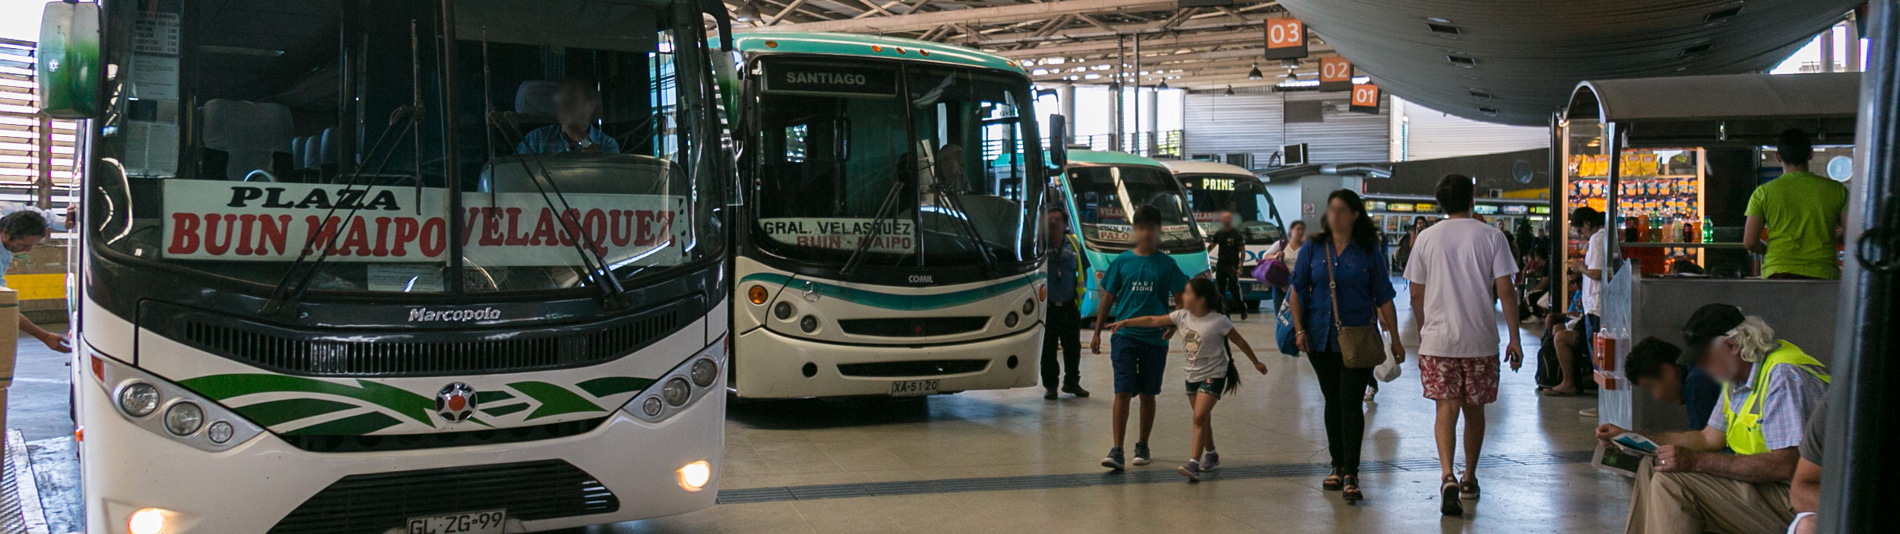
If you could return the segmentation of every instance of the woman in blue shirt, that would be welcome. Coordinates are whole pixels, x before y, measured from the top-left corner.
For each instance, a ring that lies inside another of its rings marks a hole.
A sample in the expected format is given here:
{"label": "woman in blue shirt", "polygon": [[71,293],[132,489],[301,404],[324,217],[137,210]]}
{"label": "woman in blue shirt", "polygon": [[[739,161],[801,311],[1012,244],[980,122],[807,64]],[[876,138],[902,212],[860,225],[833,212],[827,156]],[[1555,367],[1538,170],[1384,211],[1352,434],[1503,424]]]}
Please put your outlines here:
{"label": "woman in blue shirt", "polygon": [[[1356,369],[1344,367],[1334,316],[1336,311],[1342,326],[1368,326],[1377,321],[1390,337],[1390,351],[1402,363],[1405,352],[1399,339],[1393,298],[1395,294],[1384,246],[1359,194],[1341,188],[1330,195],[1320,231],[1303,249],[1291,273],[1291,294],[1288,300],[1300,350],[1307,353],[1320,383],[1325,406],[1325,423],[1333,469],[1322,485],[1327,490],[1343,490],[1342,498],[1350,503],[1364,499],[1357,476],[1365,423],[1360,396],[1371,376],[1372,368]],[[1334,290],[1337,294],[1338,311],[1334,309]],[[1329,274],[1328,257],[1333,264]]]}

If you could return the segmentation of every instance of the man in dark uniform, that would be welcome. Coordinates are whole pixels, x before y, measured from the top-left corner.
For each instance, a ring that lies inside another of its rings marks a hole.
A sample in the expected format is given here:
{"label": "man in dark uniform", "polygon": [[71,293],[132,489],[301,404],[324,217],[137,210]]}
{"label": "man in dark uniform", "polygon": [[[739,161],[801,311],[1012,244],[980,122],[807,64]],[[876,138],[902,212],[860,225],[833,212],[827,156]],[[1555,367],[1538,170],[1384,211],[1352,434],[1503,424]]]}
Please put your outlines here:
{"label": "man in dark uniform", "polygon": [[1221,294],[1223,312],[1230,315],[1238,307],[1241,319],[1246,319],[1249,311],[1244,303],[1244,296],[1238,282],[1241,269],[1241,259],[1245,251],[1246,241],[1244,234],[1234,226],[1234,213],[1230,211],[1220,214],[1222,229],[1211,236],[1212,245],[1216,253],[1216,263],[1215,270],[1217,286]]}

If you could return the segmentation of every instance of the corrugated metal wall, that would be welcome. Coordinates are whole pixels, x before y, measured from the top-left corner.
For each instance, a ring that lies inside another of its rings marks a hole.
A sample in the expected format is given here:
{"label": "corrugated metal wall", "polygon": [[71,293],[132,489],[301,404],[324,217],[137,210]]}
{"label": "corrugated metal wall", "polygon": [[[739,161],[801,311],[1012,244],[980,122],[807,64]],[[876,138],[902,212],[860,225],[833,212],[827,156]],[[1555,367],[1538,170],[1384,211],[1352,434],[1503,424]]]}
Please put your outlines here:
{"label": "corrugated metal wall", "polygon": [[[1186,97],[1184,146],[1187,155],[1247,152],[1255,154],[1256,167],[1265,167],[1270,156],[1286,143],[1308,143],[1310,163],[1352,163],[1389,161],[1389,101],[1377,115],[1347,112],[1349,93],[1303,91],[1282,93],[1244,93],[1228,96],[1217,92],[1190,94]],[[1284,101],[1325,101],[1324,122],[1284,124]]]}
{"label": "corrugated metal wall", "polygon": [[1443,113],[1413,102],[1405,101],[1400,108],[1406,119],[1405,151],[1407,160],[1421,160],[1509,152],[1550,147],[1548,128],[1512,126],[1475,121]]}

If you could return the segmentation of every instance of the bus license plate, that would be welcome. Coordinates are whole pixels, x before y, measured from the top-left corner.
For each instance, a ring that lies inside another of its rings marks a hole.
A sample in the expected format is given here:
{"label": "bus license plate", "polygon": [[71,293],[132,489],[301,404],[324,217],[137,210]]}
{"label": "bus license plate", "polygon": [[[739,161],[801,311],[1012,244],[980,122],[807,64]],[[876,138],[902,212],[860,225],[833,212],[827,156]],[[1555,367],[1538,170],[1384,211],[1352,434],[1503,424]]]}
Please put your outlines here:
{"label": "bus license plate", "polygon": [[893,381],[889,395],[896,396],[920,396],[936,394],[939,389],[939,380],[911,380],[907,381]]}
{"label": "bus license plate", "polygon": [[460,513],[426,517],[410,518],[407,522],[406,534],[503,534],[507,515],[503,509]]}

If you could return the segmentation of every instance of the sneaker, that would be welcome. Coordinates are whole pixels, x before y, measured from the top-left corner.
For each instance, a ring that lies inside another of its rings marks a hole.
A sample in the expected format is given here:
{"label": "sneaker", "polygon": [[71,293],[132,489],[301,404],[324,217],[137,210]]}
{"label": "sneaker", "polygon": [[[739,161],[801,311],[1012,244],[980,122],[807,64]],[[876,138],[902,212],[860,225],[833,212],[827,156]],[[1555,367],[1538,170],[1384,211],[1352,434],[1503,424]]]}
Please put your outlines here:
{"label": "sneaker", "polygon": [[1106,457],[1102,460],[1101,465],[1106,468],[1113,470],[1122,470],[1124,467],[1124,457],[1122,448],[1118,447],[1112,447]]}
{"label": "sneaker", "polygon": [[1462,516],[1465,511],[1460,500],[1460,489],[1456,478],[1448,475],[1443,481],[1441,487],[1441,514],[1445,516]]}
{"label": "sneaker", "polygon": [[1196,482],[1200,481],[1203,470],[1199,465],[1198,460],[1190,460],[1183,465],[1177,468],[1177,472],[1184,477],[1188,478],[1190,482]]}
{"label": "sneaker", "polygon": [[1146,443],[1136,443],[1134,451],[1132,465],[1141,466],[1148,465],[1151,461],[1151,456],[1149,448]]}
{"label": "sneaker", "polygon": [[1056,389],[1047,389],[1043,398],[1046,400],[1058,400],[1058,394]]}
{"label": "sneaker", "polygon": [[1200,466],[1200,470],[1204,472],[1213,470],[1219,466],[1220,462],[1218,452],[1211,450],[1206,450],[1199,462]]}
{"label": "sneaker", "polygon": [[1069,385],[1064,387],[1060,390],[1064,393],[1067,393],[1079,398],[1086,398],[1090,396],[1090,392],[1077,385]]}
{"label": "sneaker", "polygon": [[1582,417],[1592,418],[1596,418],[1599,416],[1599,412],[1598,408],[1593,407],[1585,409],[1579,411],[1579,415]]}

